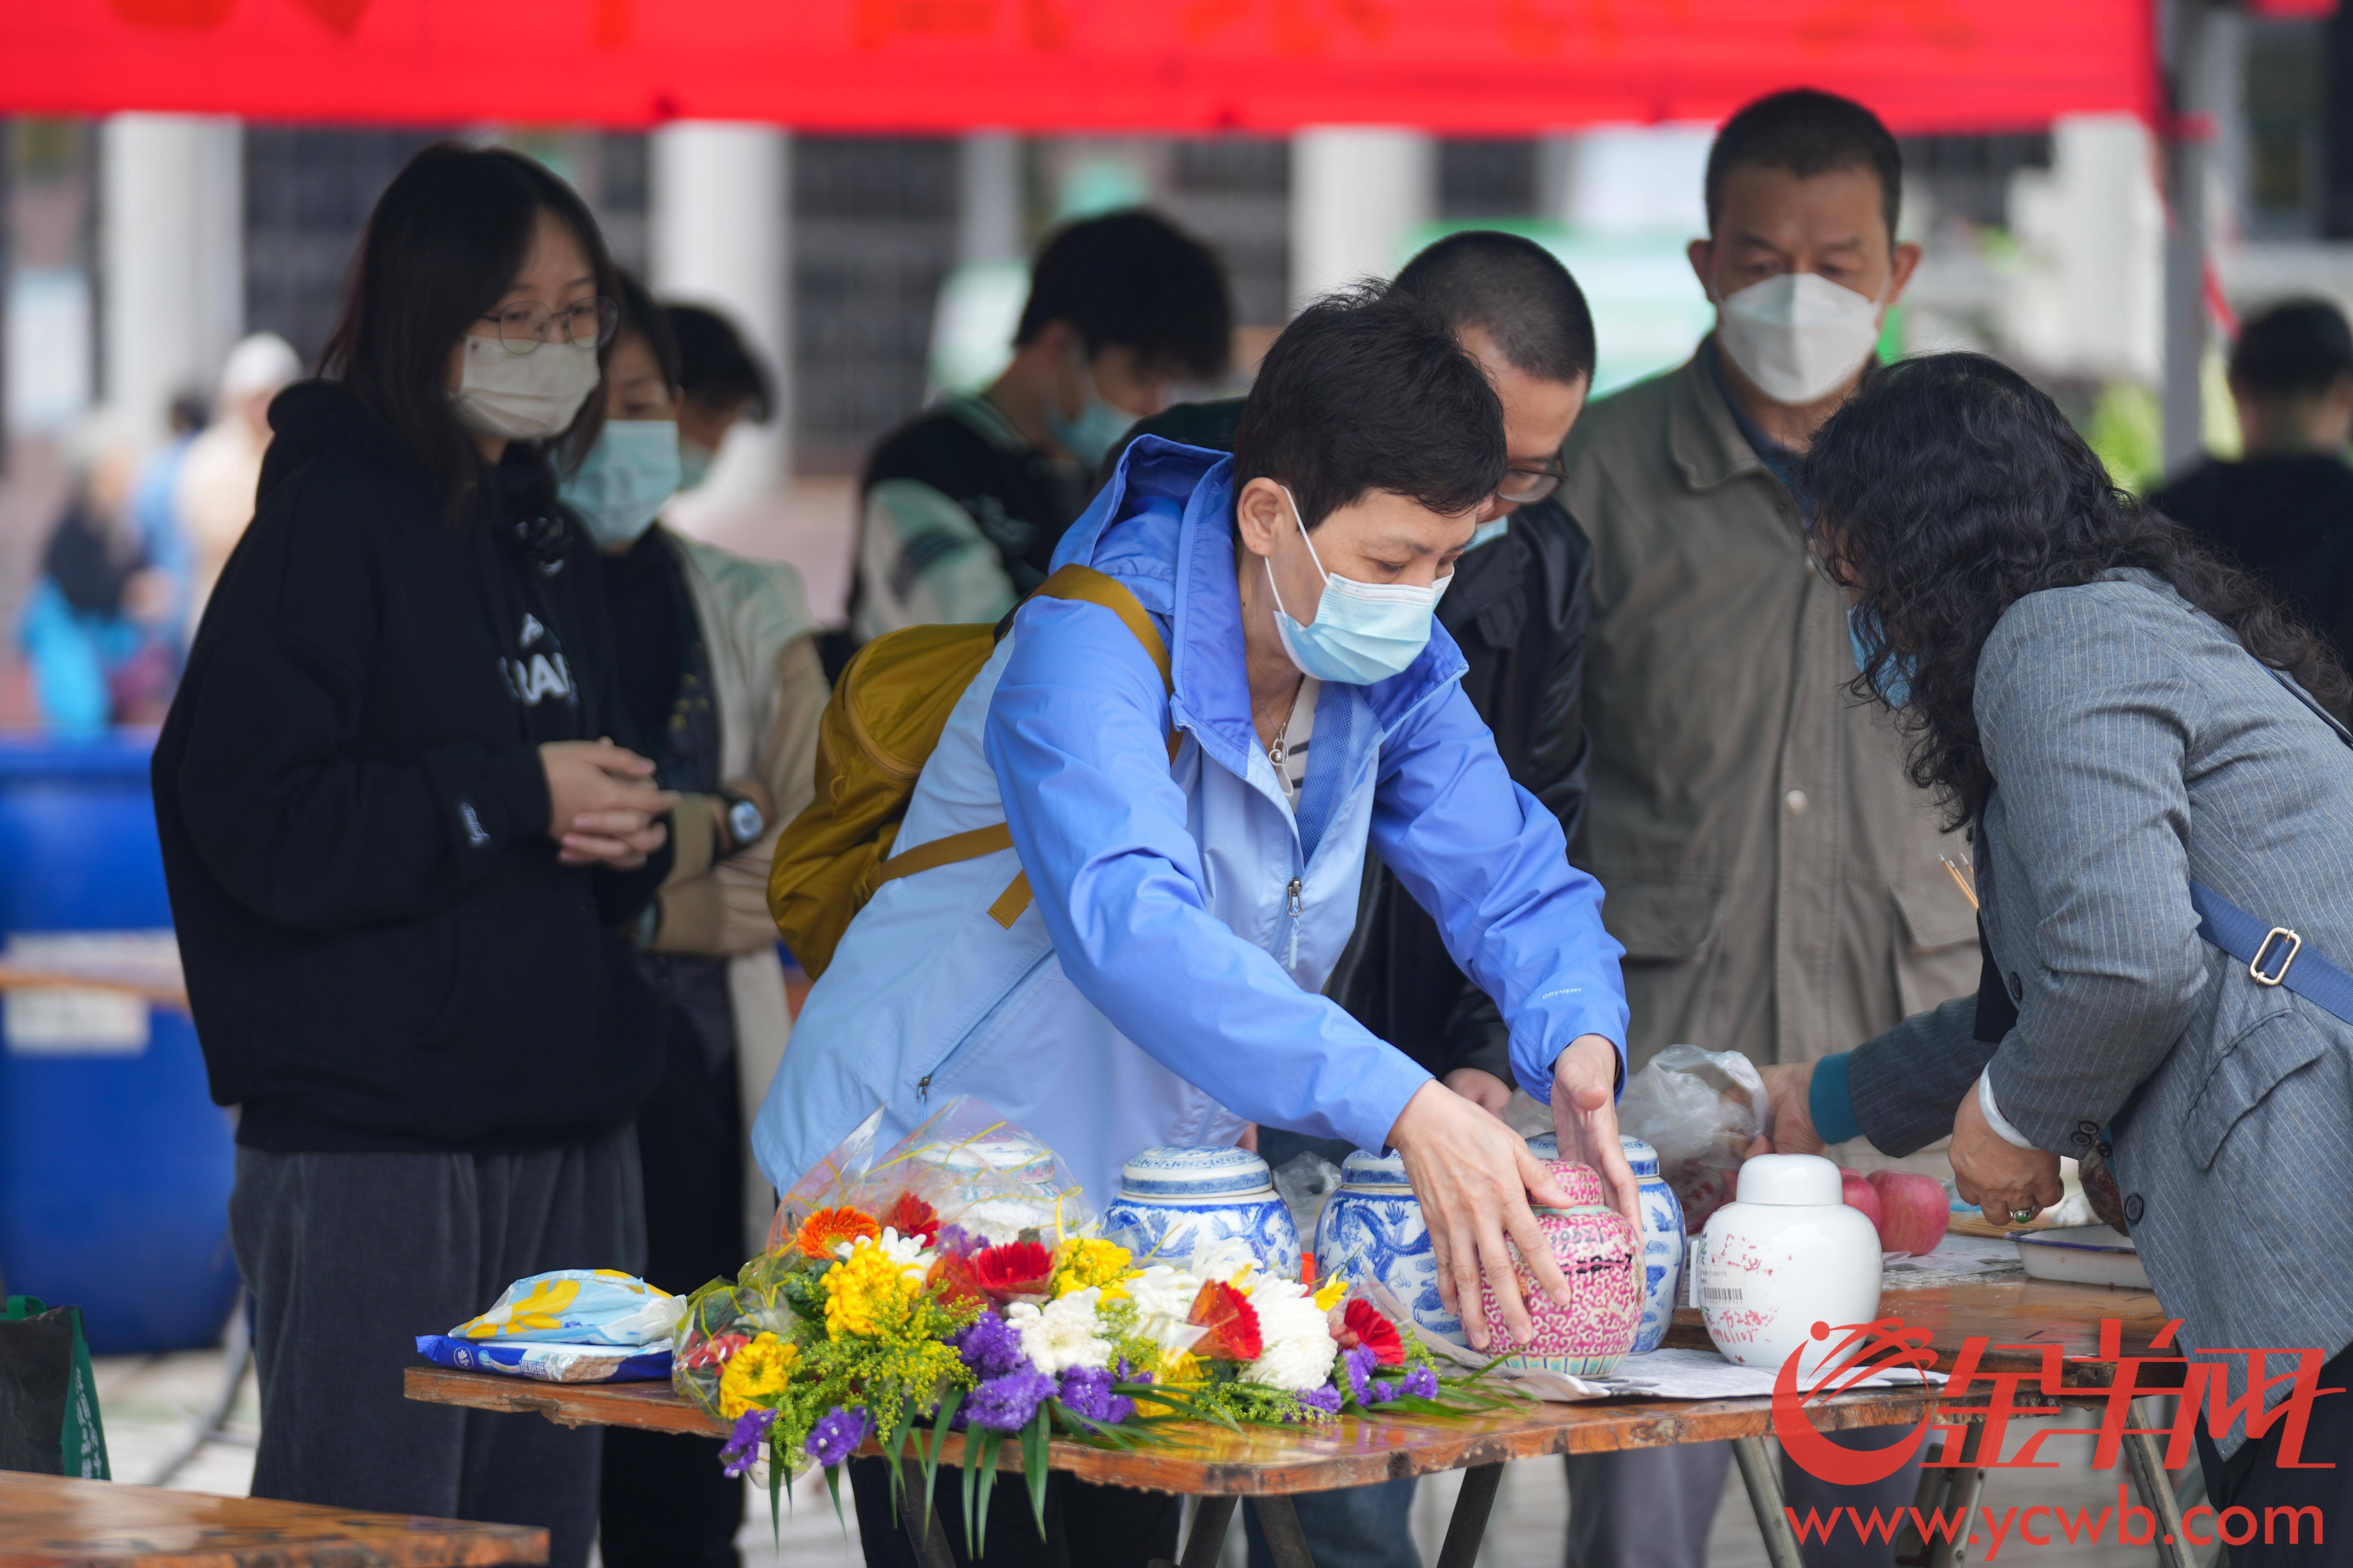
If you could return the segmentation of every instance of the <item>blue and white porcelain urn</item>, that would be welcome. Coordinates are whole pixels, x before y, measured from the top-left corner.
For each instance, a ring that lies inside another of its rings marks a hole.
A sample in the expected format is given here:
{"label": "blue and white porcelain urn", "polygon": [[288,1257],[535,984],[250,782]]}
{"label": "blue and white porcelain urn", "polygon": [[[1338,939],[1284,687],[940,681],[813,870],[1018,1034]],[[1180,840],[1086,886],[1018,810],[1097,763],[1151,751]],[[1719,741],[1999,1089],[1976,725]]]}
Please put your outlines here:
{"label": "blue and white porcelain urn", "polygon": [[[1669,1326],[1678,1298],[1678,1285],[1686,1248],[1683,1215],[1674,1192],[1661,1175],[1656,1150],[1643,1140],[1621,1135],[1620,1142],[1638,1184],[1641,1209],[1643,1310],[1631,1354],[1643,1354],[1658,1349]],[[1529,1150],[1543,1161],[1558,1157],[1556,1134],[1546,1133],[1528,1139]]]}
{"label": "blue and white porcelain urn", "polygon": [[1441,1304],[1433,1244],[1399,1156],[1358,1151],[1348,1153],[1343,1166],[1341,1185],[1326,1204],[1318,1225],[1314,1247],[1320,1279],[1340,1275],[1376,1278],[1405,1304],[1421,1327],[1459,1343],[1465,1342],[1461,1319]]}
{"label": "blue and white porcelain urn", "polygon": [[1180,1265],[1199,1247],[1229,1238],[1243,1241],[1269,1270],[1291,1279],[1298,1274],[1302,1247],[1291,1214],[1274,1190],[1269,1167],[1256,1152],[1235,1147],[1174,1146],[1148,1149],[1130,1159],[1122,1169],[1120,1194],[1103,1214],[1104,1237],[1130,1251],[1137,1263],[1167,1262]]}

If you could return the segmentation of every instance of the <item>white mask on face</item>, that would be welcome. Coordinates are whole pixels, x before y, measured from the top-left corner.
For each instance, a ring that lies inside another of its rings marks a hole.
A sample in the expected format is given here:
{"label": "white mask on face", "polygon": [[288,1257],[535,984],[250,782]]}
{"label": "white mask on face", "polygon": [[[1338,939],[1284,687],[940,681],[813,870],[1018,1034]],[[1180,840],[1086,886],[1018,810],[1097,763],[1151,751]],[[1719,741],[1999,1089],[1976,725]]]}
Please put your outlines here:
{"label": "white mask on face", "polygon": [[596,352],[562,342],[543,342],[530,354],[513,354],[497,338],[465,336],[460,386],[452,398],[459,423],[477,434],[515,440],[545,439],[569,428],[586,400],[598,386],[602,373]]}
{"label": "white mask on face", "polygon": [[1717,343],[1747,378],[1770,399],[1786,405],[1805,405],[1827,398],[1863,365],[1880,338],[1879,301],[1810,272],[1779,274],[1741,289],[1717,301]]}

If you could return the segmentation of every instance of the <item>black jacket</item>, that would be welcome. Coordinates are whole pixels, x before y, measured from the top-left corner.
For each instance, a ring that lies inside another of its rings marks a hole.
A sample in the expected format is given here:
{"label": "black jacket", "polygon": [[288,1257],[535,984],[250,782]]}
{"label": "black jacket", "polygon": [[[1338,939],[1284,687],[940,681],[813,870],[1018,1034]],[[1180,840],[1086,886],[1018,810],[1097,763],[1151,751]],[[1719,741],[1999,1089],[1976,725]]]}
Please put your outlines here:
{"label": "black jacket", "polygon": [[2328,640],[2342,662],[2353,656],[2353,467],[2334,454],[2260,457],[2237,462],[2210,459],[2177,477],[2149,499],[2153,508],[2189,526],[2215,552],[2256,574],[2282,602],[2293,607],[2310,627]]}
{"label": "black jacket", "polygon": [[557,865],[539,742],[609,734],[626,743],[594,552],[552,503],[543,467],[516,449],[465,525],[447,524],[429,485],[340,385],[309,382],[279,397],[254,519],[213,595],[153,756],[153,783],[173,914],[215,1100],[242,1106],[238,1141],[268,1150],[488,1150],[560,1146],[626,1123],[662,1065],[653,1007],[616,928],[640,910],[669,865],[669,852],[626,876]]}
{"label": "black jacket", "polygon": [[[1580,529],[1556,503],[1549,500],[1515,510],[1504,535],[1463,555],[1436,614],[1467,658],[1462,688],[1491,729],[1511,776],[1556,815],[1572,844],[1583,826],[1588,745],[1581,721],[1583,666],[1591,550]],[[1370,854],[1356,931],[1324,989],[1353,1016],[1437,1076],[1464,1067],[1482,1068],[1512,1084],[1508,1030],[1497,1006],[1454,963],[1432,919]],[[1240,401],[1178,405],[1137,426],[1128,438],[1145,432],[1214,449],[1230,449]]]}

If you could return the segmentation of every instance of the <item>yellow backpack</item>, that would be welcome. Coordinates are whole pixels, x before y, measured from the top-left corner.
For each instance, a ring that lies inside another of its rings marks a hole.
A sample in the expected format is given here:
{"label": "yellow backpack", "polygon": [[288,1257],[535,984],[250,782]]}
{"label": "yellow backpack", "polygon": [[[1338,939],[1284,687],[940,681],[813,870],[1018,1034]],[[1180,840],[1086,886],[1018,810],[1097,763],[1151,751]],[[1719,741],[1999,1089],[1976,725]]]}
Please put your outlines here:
{"label": "yellow backpack", "polygon": [[[1010,827],[1001,822],[935,839],[898,856],[891,852],[924,762],[935,748],[955,706],[995,650],[998,629],[987,624],[909,626],[863,646],[847,666],[819,722],[814,799],[780,835],[768,884],[768,905],[785,943],[812,979],[824,973],[852,918],[886,881],[1011,847]],[[1171,679],[1168,651],[1156,626],[1129,589],[1091,567],[1071,563],[1056,571],[1036,592],[1045,596],[1095,604],[1116,613],[1152,658],[1166,688]],[[1019,872],[988,910],[1000,925],[1009,928],[1031,901],[1026,872]]]}

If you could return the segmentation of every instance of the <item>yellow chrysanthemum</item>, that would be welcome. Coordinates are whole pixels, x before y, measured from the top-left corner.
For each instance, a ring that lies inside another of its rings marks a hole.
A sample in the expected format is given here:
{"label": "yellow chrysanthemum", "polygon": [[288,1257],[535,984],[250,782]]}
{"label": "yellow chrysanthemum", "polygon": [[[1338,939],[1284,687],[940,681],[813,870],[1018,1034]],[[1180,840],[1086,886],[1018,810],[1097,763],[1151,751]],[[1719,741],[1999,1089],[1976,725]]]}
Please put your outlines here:
{"label": "yellow chrysanthemum", "polygon": [[754,1402],[781,1396],[800,1357],[799,1346],[764,1331],[727,1362],[720,1384],[722,1419],[733,1422],[741,1417]]}
{"label": "yellow chrysanthemum", "polygon": [[1348,1288],[1348,1281],[1345,1276],[1336,1274],[1314,1292],[1314,1300],[1318,1309],[1327,1312],[1344,1298]]}
{"label": "yellow chrysanthemum", "polygon": [[827,1330],[829,1335],[881,1336],[902,1325],[922,1294],[923,1284],[870,1240],[860,1239],[849,1258],[825,1275]]}
{"label": "yellow chrysanthemum", "polygon": [[1102,1288],[1103,1302],[1128,1299],[1122,1282],[1134,1276],[1130,1250],[1101,1238],[1071,1237],[1061,1243],[1051,1279],[1051,1294],[1057,1299],[1088,1288]]}
{"label": "yellow chrysanthemum", "polygon": [[[1197,1385],[1204,1381],[1206,1374],[1200,1359],[1188,1352],[1163,1352],[1160,1357],[1159,1374],[1155,1381],[1166,1385]],[[1180,1414],[1176,1405],[1152,1399],[1148,1394],[1140,1394],[1135,1396],[1136,1409],[1144,1415]]]}

